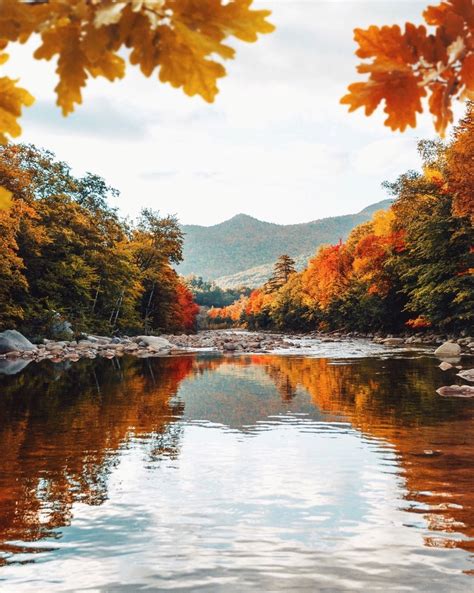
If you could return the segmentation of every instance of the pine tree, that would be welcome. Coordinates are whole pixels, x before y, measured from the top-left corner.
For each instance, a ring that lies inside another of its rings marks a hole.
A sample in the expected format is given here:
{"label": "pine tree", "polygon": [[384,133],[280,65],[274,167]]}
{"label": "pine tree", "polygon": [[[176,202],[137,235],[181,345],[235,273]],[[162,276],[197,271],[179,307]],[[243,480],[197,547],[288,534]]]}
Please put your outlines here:
{"label": "pine tree", "polygon": [[291,275],[296,272],[295,261],[290,256],[283,254],[278,259],[274,266],[273,274],[264,286],[265,292],[269,294],[275,292],[287,283]]}

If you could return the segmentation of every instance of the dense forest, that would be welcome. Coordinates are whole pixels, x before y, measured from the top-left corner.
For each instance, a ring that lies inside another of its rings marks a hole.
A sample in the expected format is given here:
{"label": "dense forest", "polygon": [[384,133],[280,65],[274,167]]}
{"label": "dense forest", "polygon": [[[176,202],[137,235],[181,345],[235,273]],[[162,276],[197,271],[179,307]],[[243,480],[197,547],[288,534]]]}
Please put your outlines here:
{"label": "dense forest", "polygon": [[395,199],[389,210],[376,212],[371,221],[360,225],[352,231],[346,241],[321,247],[302,273],[293,269],[282,278],[283,257],[278,261],[271,281],[227,307],[210,309],[209,316],[215,325],[229,324],[244,325],[250,328],[267,328],[299,330],[398,331],[410,328],[434,328],[443,331],[474,331],[474,321],[474,108],[471,102],[464,118],[457,127],[450,142],[420,141],[419,150],[423,164],[422,172],[409,171],[393,183],[384,184]]}
{"label": "dense forest", "polygon": [[144,209],[135,225],[122,220],[108,204],[108,198],[118,193],[102,179],[90,173],[80,178],[75,177],[66,163],[57,160],[52,153],[31,145],[9,144],[0,148],[0,185],[11,194],[11,207],[0,212],[0,329],[17,328],[33,337],[46,336],[60,337],[62,333],[89,331],[109,333],[122,332],[180,331],[193,329],[198,308],[189,289],[173,268],[182,258],[183,234],[175,217],[161,217],[154,211]]}

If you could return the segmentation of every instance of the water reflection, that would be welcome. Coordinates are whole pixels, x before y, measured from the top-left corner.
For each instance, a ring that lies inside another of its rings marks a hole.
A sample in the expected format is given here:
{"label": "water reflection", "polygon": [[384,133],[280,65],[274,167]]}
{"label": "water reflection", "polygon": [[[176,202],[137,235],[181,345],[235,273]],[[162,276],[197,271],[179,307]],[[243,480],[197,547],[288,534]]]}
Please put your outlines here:
{"label": "water reflection", "polygon": [[[470,554],[474,551],[474,493],[472,471],[474,464],[473,401],[438,398],[434,390],[447,379],[429,358],[365,359],[350,361],[271,356],[220,357],[190,356],[155,360],[85,361],[72,365],[32,364],[20,374],[0,377],[0,549],[2,590],[23,590],[79,591],[94,587],[101,591],[165,590],[173,585],[176,590],[316,590],[345,591],[359,585],[366,590],[420,590],[424,579],[436,579],[429,591],[472,591]],[[127,568],[117,568],[117,558],[129,558]]]}

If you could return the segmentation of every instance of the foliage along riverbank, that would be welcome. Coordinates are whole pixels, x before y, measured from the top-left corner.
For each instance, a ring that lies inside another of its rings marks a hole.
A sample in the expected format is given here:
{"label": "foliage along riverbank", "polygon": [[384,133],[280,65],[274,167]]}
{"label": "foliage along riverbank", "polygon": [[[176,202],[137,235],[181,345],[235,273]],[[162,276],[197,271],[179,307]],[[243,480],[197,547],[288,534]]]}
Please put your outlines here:
{"label": "foliage along riverbank", "polygon": [[211,326],[238,325],[254,329],[268,329],[306,331],[317,329],[328,331],[338,330],[364,332],[403,332],[409,329],[471,334],[474,326],[474,133],[474,110],[472,102],[449,144],[423,140],[418,146],[423,162],[423,173],[409,171],[393,183],[385,185],[396,199],[390,209],[376,213],[371,222],[356,227],[344,243],[322,247],[303,272],[298,273],[283,256],[277,263],[274,276],[265,285],[227,307],[211,309],[208,314]]}
{"label": "foliage along riverbank", "polygon": [[75,177],[66,163],[56,160],[53,154],[30,145],[0,146],[0,185],[12,193],[12,207],[0,213],[0,330],[15,327],[31,338],[49,336],[69,338],[82,331],[110,334],[116,332],[145,333],[156,331],[188,331],[194,328],[198,308],[189,289],[171,266],[182,260],[183,235],[175,217],[162,217],[150,210],[144,210],[135,225],[119,218],[116,211],[108,205],[108,199],[118,193],[101,178],[90,173],[81,178]]}

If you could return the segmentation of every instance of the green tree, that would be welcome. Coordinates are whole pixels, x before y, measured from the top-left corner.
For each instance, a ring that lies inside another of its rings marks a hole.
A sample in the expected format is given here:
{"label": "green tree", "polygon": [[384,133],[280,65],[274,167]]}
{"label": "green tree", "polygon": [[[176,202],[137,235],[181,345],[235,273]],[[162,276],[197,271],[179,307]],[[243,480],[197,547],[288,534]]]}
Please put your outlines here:
{"label": "green tree", "polygon": [[272,275],[264,286],[265,291],[268,293],[274,293],[287,283],[291,275],[296,272],[295,261],[288,255],[285,254],[280,256],[274,266]]}

